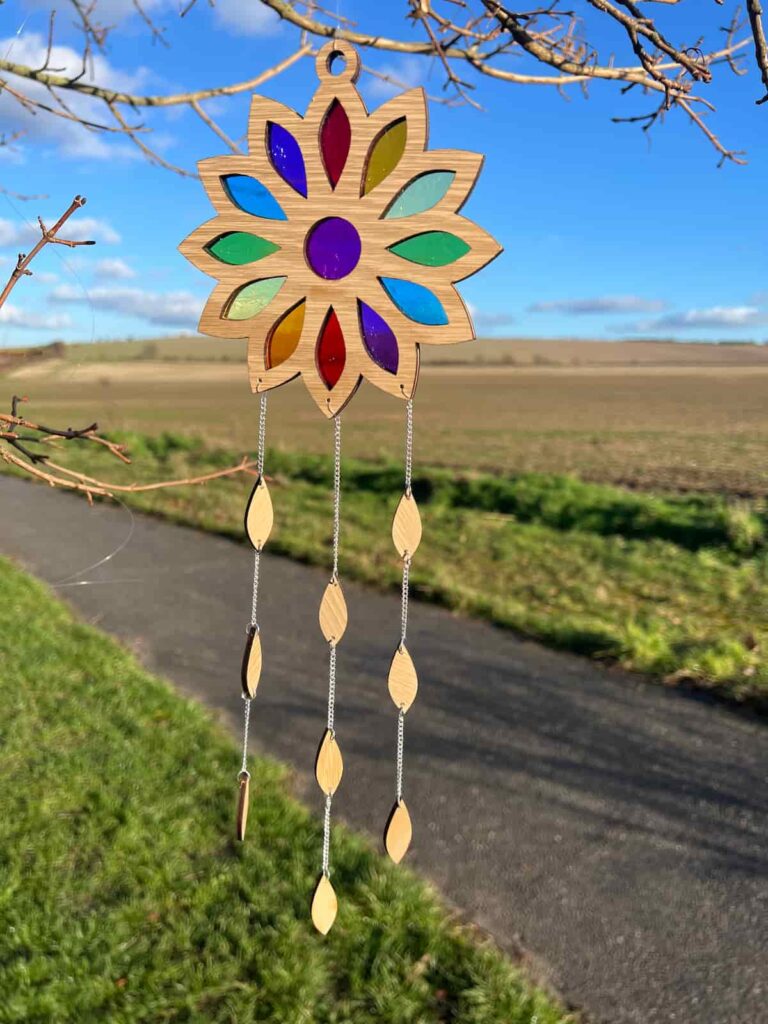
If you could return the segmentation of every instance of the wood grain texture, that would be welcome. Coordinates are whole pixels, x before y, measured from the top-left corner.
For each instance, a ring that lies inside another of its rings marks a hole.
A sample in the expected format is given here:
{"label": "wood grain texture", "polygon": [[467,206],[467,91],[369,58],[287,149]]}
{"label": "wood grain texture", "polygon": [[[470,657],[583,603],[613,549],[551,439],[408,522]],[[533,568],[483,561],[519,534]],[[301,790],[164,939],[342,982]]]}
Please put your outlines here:
{"label": "wood grain texture", "polygon": [[[409,399],[417,386],[420,344],[450,344],[474,339],[472,321],[454,285],[484,267],[501,249],[489,234],[458,212],[473,187],[483,162],[479,154],[457,150],[427,151],[427,103],[422,89],[413,89],[396,96],[369,115],[355,84],[359,70],[359,55],[349,44],[336,40],[325,45],[316,57],[320,84],[303,118],[287,106],[263,97],[253,97],[248,132],[249,154],[214,157],[199,162],[200,175],[217,215],[182,242],[180,251],[197,267],[218,281],[200,318],[200,332],[219,337],[248,339],[249,378],[253,392],[263,392],[301,375],[322,413],[334,417],[349,400],[363,378],[397,398]],[[339,280],[326,280],[314,272],[304,253],[308,235],[318,221],[336,216],[352,222],[361,239],[361,257],[351,272]],[[389,249],[400,240],[429,231],[449,231],[468,244],[470,250],[446,267],[420,266],[399,257]],[[405,315],[387,296],[379,277],[397,278],[415,282],[431,290],[445,309],[447,323],[437,326],[422,324]],[[414,178],[433,169],[454,172],[452,184],[432,208],[403,218],[384,218],[387,209]],[[322,161],[319,140],[324,117],[335,99],[343,105],[351,126],[351,146],[341,175],[334,188]],[[305,160],[307,197],[294,190],[273,167],[268,153],[267,122],[278,123],[296,138]],[[236,174],[253,176],[271,192],[285,214],[285,221],[254,217],[233,205],[222,183],[222,176]],[[383,368],[368,354],[359,329],[358,299],[385,318],[398,340],[399,360],[395,373]],[[393,170],[365,195],[363,189],[369,152],[386,127],[405,117],[407,130],[403,153]],[[316,343],[329,308],[335,310],[345,339],[346,359],[340,379],[329,389],[317,370]],[[279,247],[254,263],[233,266],[219,261],[206,248],[215,239],[232,230],[250,232]],[[266,348],[269,332],[276,320],[302,299],[307,303],[300,344],[283,363],[269,367]],[[226,313],[232,295],[248,283],[269,278],[286,278],[272,302],[249,320],[228,320]],[[328,60],[339,51],[348,62],[341,74],[332,74]]]}
{"label": "wood grain texture", "polygon": [[311,907],[311,915],[313,923],[318,932],[325,935],[329,932],[337,916],[338,906],[336,894],[328,877],[323,873],[318,882],[313,897]]}
{"label": "wood grain texture", "polygon": [[319,610],[319,621],[322,634],[327,642],[335,644],[339,642],[343,636],[348,622],[348,615],[346,603],[341,586],[337,579],[333,579],[326,587],[321,602]]}
{"label": "wood grain texture", "polygon": [[416,698],[418,687],[418,680],[416,670],[410,655],[405,645],[401,644],[394,653],[390,667],[388,678],[388,685],[389,693],[396,706],[407,712]]}
{"label": "wood grain texture", "polygon": [[343,772],[343,761],[339,747],[333,732],[327,729],[324,734],[318,749],[315,765],[315,774],[318,785],[325,795],[333,795],[340,784]]}
{"label": "wood grain texture", "polygon": [[272,530],[274,518],[273,508],[270,494],[266,482],[263,477],[259,477],[250,495],[245,513],[245,531],[250,542],[256,550],[261,550],[266,542]]}
{"label": "wood grain texture", "polygon": [[260,679],[262,668],[262,653],[260,633],[255,627],[249,627],[246,644],[241,667],[241,683],[244,696],[251,699],[255,696]]}
{"label": "wood grain texture", "polygon": [[236,834],[238,841],[244,841],[246,829],[249,808],[250,788],[250,775],[247,773],[242,773],[239,777],[239,785],[236,820]]}
{"label": "wood grain texture", "polygon": [[400,863],[410,845],[412,838],[412,822],[405,801],[401,799],[393,807],[385,829],[384,842],[387,852],[394,863]]}
{"label": "wood grain texture", "polygon": [[422,535],[422,528],[421,519],[417,504],[412,494],[405,492],[401,498],[395,513],[392,528],[392,536],[395,547],[402,558],[414,555],[420,543]]}

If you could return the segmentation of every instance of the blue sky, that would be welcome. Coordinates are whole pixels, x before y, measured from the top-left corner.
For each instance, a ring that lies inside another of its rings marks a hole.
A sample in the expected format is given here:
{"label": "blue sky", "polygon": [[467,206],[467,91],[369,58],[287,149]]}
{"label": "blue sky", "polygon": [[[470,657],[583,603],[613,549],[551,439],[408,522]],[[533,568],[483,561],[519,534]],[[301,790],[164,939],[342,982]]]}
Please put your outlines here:
{"label": "blue sky", "polygon": [[[484,108],[431,106],[431,144],[485,151],[485,170],[465,212],[495,233],[506,252],[485,271],[460,287],[475,312],[478,334],[502,336],[660,337],[768,340],[768,105],[755,106],[761,90],[753,69],[739,79],[723,69],[706,95],[719,107],[710,122],[730,147],[747,150],[748,166],[717,169],[716,153],[677,111],[648,138],[636,127],[611,124],[611,116],[648,113],[653,102],[595,82],[586,101],[575,86],[564,100],[555,90],[478,81],[474,95]],[[37,262],[35,276],[22,282],[0,316],[0,345],[171,334],[192,330],[211,283],[177,253],[178,242],[212,212],[201,185],[149,165],[125,138],[88,133],[60,119],[30,116],[8,94],[0,94],[2,132],[23,132],[13,147],[0,148],[0,186],[15,193],[49,195],[31,203],[0,194],[0,272],[9,272],[19,248],[28,248],[38,212],[51,221],[77,192],[87,195],[89,205],[71,221],[78,237],[95,237],[98,245],[73,252],[50,248]],[[119,25],[98,63],[101,77],[121,89],[159,93],[216,85],[248,77],[296,47],[296,32],[266,15],[257,0],[219,0],[213,9],[203,0],[180,22],[175,0],[152,0],[146,5],[167,31],[170,48],[157,46],[127,0],[101,0],[106,19]],[[41,63],[51,5],[45,0],[8,0],[0,9],[0,52],[22,63]],[[165,157],[184,166],[224,151],[223,145],[189,110],[169,110],[146,118]],[[331,7],[374,31],[419,35],[402,17],[404,2],[328,1]],[[377,52],[364,57],[372,66],[440,95],[442,74],[435,62]],[[697,9],[713,47],[724,13],[715,5],[684,4],[659,11],[676,39],[694,40],[703,28],[691,15]],[[317,81],[309,58],[262,89],[303,112]],[[79,40],[67,8],[58,15],[56,62],[63,66],[78,62]],[[244,132],[248,103],[244,97],[210,104],[221,123],[233,138]],[[386,84],[365,76],[361,87],[371,108],[393,94]],[[622,40],[601,34],[597,39],[628,61]]]}

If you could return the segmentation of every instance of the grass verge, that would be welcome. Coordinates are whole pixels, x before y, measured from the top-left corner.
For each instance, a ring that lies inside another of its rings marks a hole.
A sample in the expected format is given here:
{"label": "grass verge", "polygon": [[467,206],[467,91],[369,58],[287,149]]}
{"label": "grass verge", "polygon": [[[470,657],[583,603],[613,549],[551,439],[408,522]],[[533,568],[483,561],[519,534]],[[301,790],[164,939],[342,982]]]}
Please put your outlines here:
{"label": "grass verge", "polygon": [[233,842],[233,743],[199,709],[141,670],[125,650],[99,632],[80,623],[40,585],[0,559],[0,663],[3,667],[4,698],[0,715],[0,857],[3,927],[0,931],[0,1020],[5,1024],[182,1022],[216,1024],[267,1021],[271,1024],[443,1024],[556,1024],[570,1019],[544,995],[531,987],[500,953],[456,926],[424,883],[388,865],[347,829],[334,830],[334,882],[342,896],[338,921],[327,939],[316,936],[308,919],[308,902],[315,880],[320,828],[287,792],[284,771],[274,762],[259,759],[253,766],[253,801],[246,844]]}
{"label": "grass verge", "polygon": [[[418,596],[492,621],[561,648],[608,660],[676,682],[711,688],[732,699],[768,708],[768,663],[762,653],[768,646],[768,556],[765,509],[760,501],[732,504],[717,496],[660,497],[563,477],[523,474],[512,477],[477,473],[463,478],[445,469],[421,470],[414,482],[425,526],[424,540],[412,568],[411,583]],[[400,569],[390,539],[391,517],[401,489],[401,467],[350,460],[343,467],[342,566],[344,574],[385,587],[397,587]],[[312,563],[326,564],[329,550],[331,461],[327,457],[270,451],[266,471],[272,475],[276,522],[268,550]],[[131,506],[191,525],[242,539],[243,508],[252,481],[218,480],[207,486],[131,495],[124,500]],[[238,456],[231,451],[210,449],[187,436],[166,434],[155,437],[125,435],[136,461],[130,468],[109,468],[109,475],[129,481],[188,475],[231,464]],[[72,449],[68,461],[74,468],[94,469],[93,454]]]}

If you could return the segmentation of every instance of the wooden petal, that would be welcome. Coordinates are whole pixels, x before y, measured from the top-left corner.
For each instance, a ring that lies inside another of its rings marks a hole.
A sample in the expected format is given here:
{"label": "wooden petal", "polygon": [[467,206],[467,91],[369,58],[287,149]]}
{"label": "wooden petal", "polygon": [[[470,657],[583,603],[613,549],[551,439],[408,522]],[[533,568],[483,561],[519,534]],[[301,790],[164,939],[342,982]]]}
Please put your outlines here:
{"label": "wooden petal", "polygon": [[396,863],[400,862],[408,849],[412,838],[412,826],[410,816],[404,800],[401,800],[394,805],[385,830],[384,841],[387,852],[392,860]]}
{"label": "wooden petal", "polygon": [[262,651],[259,631],[254,627],[250,627],[242,663],[241,674],[241,681],[244,695],[249,698],[253,698],[256,692],[260,678],[262,667]]}
{"label": "wooden petal", "polygon": [[251,493],[245,513],[245,529],[249,540],[256,550],[261,550],[269,536],[273,525],[273,506],[267,485],[264,478],[260,476]]}
{"label": "wooden petal", "polygon": [[244,842],[249,806],[250,776],[246,773],[242,773],[239,778],[239,790],[237,807],[236,830],[237,839]]}
{"label": "wooden petal", "polygon": [[422,528],[420,514],[415,500],[411,494],[404,493],[398,505],[395,515],[392,528],[392,536],[394,544],[401,557],[412,556],[416,551],[421,540]]}
{"label": "wooden petal", "polygon": [[316,759],[315,770],[316,779],[322,791],[327,795],[332,795],[339,786],[343,772],[343,762],[339,747],[332,730],[326,730],[319,747]]}
{"label": "wooden petal", "polygon": [[334,922],[337,914],[338,906],[335,892],[327,876],[322,874],[315,890],[312,901],[311,910],[312,921],[316,929],[323,935],[328,933]]}
{"label": "wooden petal", "polygon": [[417,674],[411,657],[405,646],[401,645],[395,652],[390,667],[388,679],[388,687],[391,698],[397,707],[407,711],[413,703],[417,694],[418,686]]}
{"label": "wooden petal", "polygon": [[326,587],[319,610],[319,620],[322,633],[328,643],[339,643],[344,633],[348,622],[347,607],[339,581],[334,578]]}

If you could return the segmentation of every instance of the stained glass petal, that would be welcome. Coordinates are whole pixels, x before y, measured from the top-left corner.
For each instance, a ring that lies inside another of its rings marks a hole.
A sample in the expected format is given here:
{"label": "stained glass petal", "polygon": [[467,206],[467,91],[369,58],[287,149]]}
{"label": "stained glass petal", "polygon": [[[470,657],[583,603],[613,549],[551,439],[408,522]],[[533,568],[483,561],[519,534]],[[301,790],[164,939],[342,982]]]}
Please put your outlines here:
{"label": "stained glass petal", "polygon": [[432,208],[444,197],[456,177],[454,171],[431,171],[418,176],[407,185],[403,189],[395,198],[385,214],[385,219],[396,219],[411,216],[425,211]]}
{"label": "stained glass petal", "polygon": [[398,309],[408,318],[422,324],[436,326],[449,324],[448,317],[443,306],[437,297],[428,289],[413,282],[400,279],[380,277],[380,282]]}
{"label": "stained glass petal", "polygon": [[278,123],[270,121],[267,124],[267,134],[268,150],[271,162],[278,174],[298,193],[304,197],[307,197],[307,181],[304,160],[300,147],[296,139],[288,130]]}
{"label": "stained glass petal", "polygon": [[270,191],[258,180],[248,175],[235,174],[222,176],[221,181],[228,198],[243,211],[257,217],[274,220],[286,220],[286,215]]}
{"label": "stained glass petal", "polygon": [[321,330],[316,349],[316,358],[319,374],[329,390],[334,387],[342,375],[346,359],[346,350],[344,338],[338,318],[335,312],[331,307]]}
{"label": "stained glass petal", "polygon": [[390,175],[399,162],[405,150],[407,135],[407,123],[405,118],[400,118],[389,125],[381,132],[371,147],[366,164],[364,175],[363,194],[368,194]]}
{"label": "stained glass petal", "polygon": [[219,236],[206,246],[206,251],[221,262],[231,265],[242,265],[257,261],[277,251],[280,247],[276,244],[262,237],[245,232],[234,231],[225,233]]}
{"label": "stained glass petal", "polygon": [[271,330],[267,341],[266,356],[266,367],[269,369],[286,361],[295,351],[300,340],[304,324],[306,305],[304,299],[283,315],[274,325]]}
{"label": "stained glass petal", "polygon": [[411,262],[426,266],[437,267],[445,266],[458,260],[470,251],[470,246],[463,240],[454,234],[442,231],[428,231],[407,238],[389,247],[394,254]]}
{"label": "stained glass petal", "polygon": [[343,106],[338,99],[334,99],[328,109],[323,121],[320,136],[320,145],[322,158],[331,186],[335,188],[345,167],[349,152],[351,141],[351,128],[348,116]]}
{"label": "stained glass petal", "polygon": [[399,359],[399,352],[396,338],[391,328],[379,314],[364,302],[358,299],[361,333],[365,347],[374,362],[390,373],[397,374]]}
{"label": "stained glass petal", "polygon": [[238,290],[234,295],[224,312],[224,317],[231,320],[244,320],[255,316],[261,312],[277,294],[286,281],[286,277],[272,277],[249,283]]}

